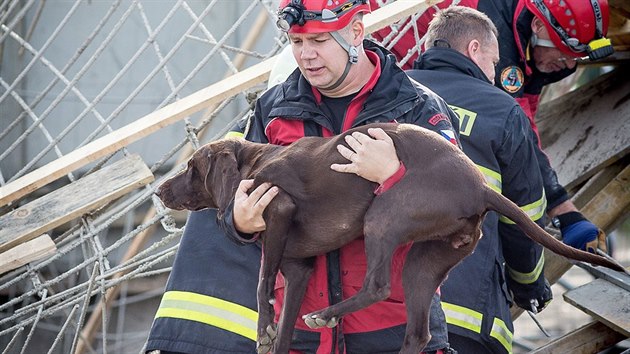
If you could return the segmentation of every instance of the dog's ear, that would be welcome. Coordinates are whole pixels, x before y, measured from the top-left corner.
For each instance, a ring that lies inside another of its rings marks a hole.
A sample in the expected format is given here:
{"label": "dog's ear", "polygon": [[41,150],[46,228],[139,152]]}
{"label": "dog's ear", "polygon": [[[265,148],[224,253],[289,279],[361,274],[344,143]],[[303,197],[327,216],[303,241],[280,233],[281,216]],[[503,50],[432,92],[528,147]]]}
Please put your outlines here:
{"label": "dog's ear", "polygon": [[162,201],[165,206],[174,210],[197,210],[210,207],[209,202],[211,202],[202,189],[203,186],[201,178],[205,175],[200,175],[194,156],[188,160],[186,169],[179,172],[179,173],[163,182],[156,190],[156,194]]}
{"label": "dog's ear", "polygon": [[213,196],[219,210],[219,215],[223,214],[234,196],[240,182],[241,178],[238,168],[238,164],[234,150],[225,150],[213,153],[208,155],[208,169],[205,180],[205,187],[207,192]]}

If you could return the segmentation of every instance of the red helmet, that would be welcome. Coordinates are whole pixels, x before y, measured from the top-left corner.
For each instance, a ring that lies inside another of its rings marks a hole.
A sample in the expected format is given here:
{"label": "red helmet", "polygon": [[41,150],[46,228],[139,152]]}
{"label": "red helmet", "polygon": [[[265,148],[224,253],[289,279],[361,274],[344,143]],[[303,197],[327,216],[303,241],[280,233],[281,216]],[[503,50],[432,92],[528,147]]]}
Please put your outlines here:
{"label": "red helmet", "polygon": [[527,8],[538,18],[543,21],[555,46],[564,53],[576,57],[587,55],[592,59],[598,59],[613,53],[612,46],[609,39],[605,38],[607,32],[609,16],[609,9],[607,0],[525,0]]}
{"label": "red helmet", "polygon": [[277,25],[280,29],[289,33],[317,33],[338,31],[347,25],[355,14],[362,12],[368,13],[371,12],[370,6],[368,0],[281,0],[279,8]]}

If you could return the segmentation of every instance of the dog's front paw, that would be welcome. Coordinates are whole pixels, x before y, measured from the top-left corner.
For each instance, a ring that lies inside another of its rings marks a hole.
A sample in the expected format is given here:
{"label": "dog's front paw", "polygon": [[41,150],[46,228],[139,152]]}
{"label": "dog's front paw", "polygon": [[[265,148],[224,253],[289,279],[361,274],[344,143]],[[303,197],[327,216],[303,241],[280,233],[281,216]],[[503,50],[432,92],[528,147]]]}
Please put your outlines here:
{"label": "dog's front paw", "polygon": [[276,324],[271,324],[266,327],[264,333],[258,335],[257,346],[256,350],[258,354],[266,354],[270,352],[272,348],[274,342],[277,336],[277,328]]}
{"label": "dog's front paw", "polygon": [[327,320],[314,313],[311,314],[303,315],[303,319],[308,327],[312,329],[316,329],[321,328],[325,326],[329,328],[334,328],[338,323],[338,319],[335,317],[330,318],[332,319]]}

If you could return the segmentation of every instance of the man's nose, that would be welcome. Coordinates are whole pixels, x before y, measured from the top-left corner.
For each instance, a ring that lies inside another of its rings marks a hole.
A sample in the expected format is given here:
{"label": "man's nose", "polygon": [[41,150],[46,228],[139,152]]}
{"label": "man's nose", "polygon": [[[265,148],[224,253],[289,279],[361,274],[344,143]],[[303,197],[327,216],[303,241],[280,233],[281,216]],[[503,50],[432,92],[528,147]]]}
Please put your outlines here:
{"label": "man's nose", "polygon": [[312,59],[316,56],[316,52],[314,48],[308,44],[304,43],[302,46],[301,50],[300,55],[302,59]]}
{"label": "man's nose", "polygon": [[563,63],[564,66],[569,69],[573,69],[577,64],[577,60],[575,58],[571,58],[561,57],[557,59],[557,61]]}

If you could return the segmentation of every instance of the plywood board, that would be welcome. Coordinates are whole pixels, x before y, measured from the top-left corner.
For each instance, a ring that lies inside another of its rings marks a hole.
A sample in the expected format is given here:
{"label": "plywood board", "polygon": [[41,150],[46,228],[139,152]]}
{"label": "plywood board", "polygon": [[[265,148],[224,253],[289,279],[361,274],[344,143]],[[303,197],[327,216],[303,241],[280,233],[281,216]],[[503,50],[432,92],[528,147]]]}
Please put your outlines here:
{"label": "plywood board", "polygon": [[558,174],[560,183],[569,189],[587,179],[606,166],[624,156],[630,152],[630,80],[626,80],[630,75],[630,68],[623,67],[598,79],[586,86],[541,106],[536,117],[541,136],[541,142],[550,159],[552,165]]}
{"label": "plywood board", "polygon": [[0,252],[3,252],[73,219],[150,182],[154,179],[153,175],[138,155],[132,155],[108,166],[12,211],[6,215],[0,216]]}

